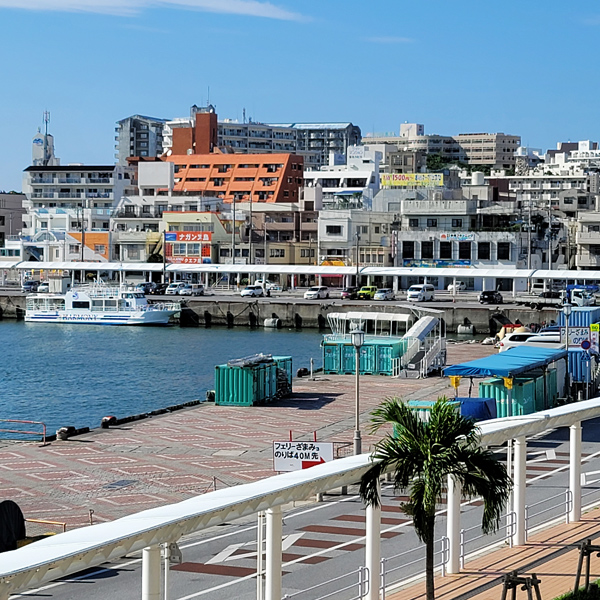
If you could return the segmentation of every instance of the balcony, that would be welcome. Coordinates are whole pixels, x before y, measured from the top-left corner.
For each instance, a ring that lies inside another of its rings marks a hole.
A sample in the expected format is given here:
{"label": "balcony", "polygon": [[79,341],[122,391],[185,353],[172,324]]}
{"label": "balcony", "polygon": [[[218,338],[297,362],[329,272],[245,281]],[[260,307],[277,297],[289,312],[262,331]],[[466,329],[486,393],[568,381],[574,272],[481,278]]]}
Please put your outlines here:
{"label": "balcony", "polygon": [[600,232],[588,231],[577,231],[576,236],[576,244],[585,244],[587,245],[592,244],[596,244],[600,245]]}
{"label": "balcony", "polygon": [[112,192],[86,192],[85,195],[86,198],[96,198],[109,199],[113,197],[113,196]]}
{"label": "balcony", "polygon": [[47,199],[54,199],[56,195],[52,192],[36,192],[32,194],[32,198]]}
{"label": "balcony", "polygon": [[93,184],[110,184],[112,183],[112,179],[108,178],[88,178],[86,183]]}
{"label": "balcony", "polygon": [[589,253],[583,253],[576,256],[576,262],[577,268],[589,268],[598,269],[600,266],[600,255],[593,254]]}
{"label": "balcony", "polygon": [[33,178],[31,179],[31,183],[32,185],[43,184],[50,184],[54,183],[54,179],[50,177],[47,177],[43,178]]}
{"label": "balcony", "polygon": [[58,183],[63,184],[67,183],[68,184],[79,184],[83,181],[82,180],[79,176],[78,178],[59,178],[57,181]]}
{"label": "balcony", "polygon": [[78,193],[66,192],[59,192],[58,194],[58,198],[61,199],[77,199],[82,197],[82,194]]}

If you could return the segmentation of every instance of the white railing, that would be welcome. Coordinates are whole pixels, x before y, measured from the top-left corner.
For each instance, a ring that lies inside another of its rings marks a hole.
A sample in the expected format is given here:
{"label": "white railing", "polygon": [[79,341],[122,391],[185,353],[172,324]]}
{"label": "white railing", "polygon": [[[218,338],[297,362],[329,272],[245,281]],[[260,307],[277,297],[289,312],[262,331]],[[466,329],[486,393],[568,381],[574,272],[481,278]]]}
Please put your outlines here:
{"label": "white railing", "polygon": [[430,347],[427,351],[421,362],[421,377],[425,378],[429,372],[431,366],[435,361],[443,348],[443,340],[440,338],[435,338],[435,341]]}
{"label": "white railing", "polygon": [[[408,567],[425,561],[425,556],[410,560],[406,560],[410,557],[408,556],[416,554],[417,550],[409,550],[392,556],[381,559],[380,586],[381,600],[386,600],[386,590],[388,586],[401,580],[390,581],[390,575]],[[447,536],[443,536],[433,544],[440,545],[440,549],[434,552],[434,569],[440,568],[443,577],[446,573],[446,564],[449,559],[449,545]],[[397,566],[389,566],[389,562],[400,561]],[[435,562],[438,555],[440,557],[439,564]],[[423,552],[425,547],[421,547],[418,551]]]}
{"label": "white railing", "polygon": [[[468,539],[469,534],[473,532],[481,532],[481,525],[477,525],[472,527],[460,530],[460,550],[459,554],[461,570],[464,569],[465,559],[468,553],[467,550],[467,545],[485,538],[488,545],[490,537],[491,536],[480,533]],[[501,526],[498,531],[504,530],[504,537],[502,539],[512,548],[513,537],[516,532],[516,512],[509,512],[501,518],[505,523]]]}
{"label": "white railing", "polygon": [[[341,587],[336,586],[334,590],[311,599],[312,600],[325,600],[332,597],[346,592],[350,592],[354,595],[345,598],[345,600],[359,600],[365,597],[369,592],[370,584],[371,580],[368,567],[360,567],[356,570],[305,589],[291,594],[285,594],[282,600],[289,600],[317,590],[322,594],[323,588],[330,587],[335,584],[341,584]],[[345,582],[352,578],[358,579],[350,584]]]}
{"label": "white railing", "polygon": [[[525,506],[525,539],[527,542],[530,523],[533,517],[534,517],[552,512],[556,513],[557,505],[556,499],[560,498],[564,498],[564,508],[565,522],[569,524],[569,513],[572,507],[572,492],[568,489],[560,493],[535,503]],[[547,508],[542,509],[532,513],[531,509],[548,503],[551,502],[551,505]],[[544,524],[543,520],[538,524]]]}

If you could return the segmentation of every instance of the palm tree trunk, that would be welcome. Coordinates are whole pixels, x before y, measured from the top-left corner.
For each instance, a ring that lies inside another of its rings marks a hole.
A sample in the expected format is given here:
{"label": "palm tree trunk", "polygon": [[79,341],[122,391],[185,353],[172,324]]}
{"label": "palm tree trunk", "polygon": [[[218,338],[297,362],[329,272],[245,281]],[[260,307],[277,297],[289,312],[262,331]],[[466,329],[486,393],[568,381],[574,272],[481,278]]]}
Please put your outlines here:
{"label": "palm tree trunk", "polygon": [[425,541],[426,549],[426,600],[435,600],[434,571],[434,535],[435,517],[428,517],[427,532],[427,537]]}

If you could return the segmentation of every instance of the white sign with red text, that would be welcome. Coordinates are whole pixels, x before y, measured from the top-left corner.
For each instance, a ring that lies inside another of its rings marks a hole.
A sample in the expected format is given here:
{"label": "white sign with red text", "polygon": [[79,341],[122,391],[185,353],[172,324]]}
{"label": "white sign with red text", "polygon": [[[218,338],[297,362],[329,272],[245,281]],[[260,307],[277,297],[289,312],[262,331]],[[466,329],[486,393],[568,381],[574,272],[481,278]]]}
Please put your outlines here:
{"label": "white sign with red text", "polygon": [[288,441],[286,442],[273,442],[273,456],[274,470],[279,472],[299,470],[304,469],[333,460],[333,443],[329,442]]}

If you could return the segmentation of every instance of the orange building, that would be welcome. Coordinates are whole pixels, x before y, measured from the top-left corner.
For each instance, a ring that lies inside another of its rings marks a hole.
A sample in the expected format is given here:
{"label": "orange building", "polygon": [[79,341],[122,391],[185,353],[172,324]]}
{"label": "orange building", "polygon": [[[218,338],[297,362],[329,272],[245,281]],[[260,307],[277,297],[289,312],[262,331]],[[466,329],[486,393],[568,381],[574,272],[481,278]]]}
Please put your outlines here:
{"label": "orange building", "polygon": [[228,203],[239,201],[266,202],[270,203],[299,201],[299,191],[303,183],[303,157],[291,154],[187,154],[166,156],[165,160],[174,163],[174,192],[200,195],[219,198]]}

